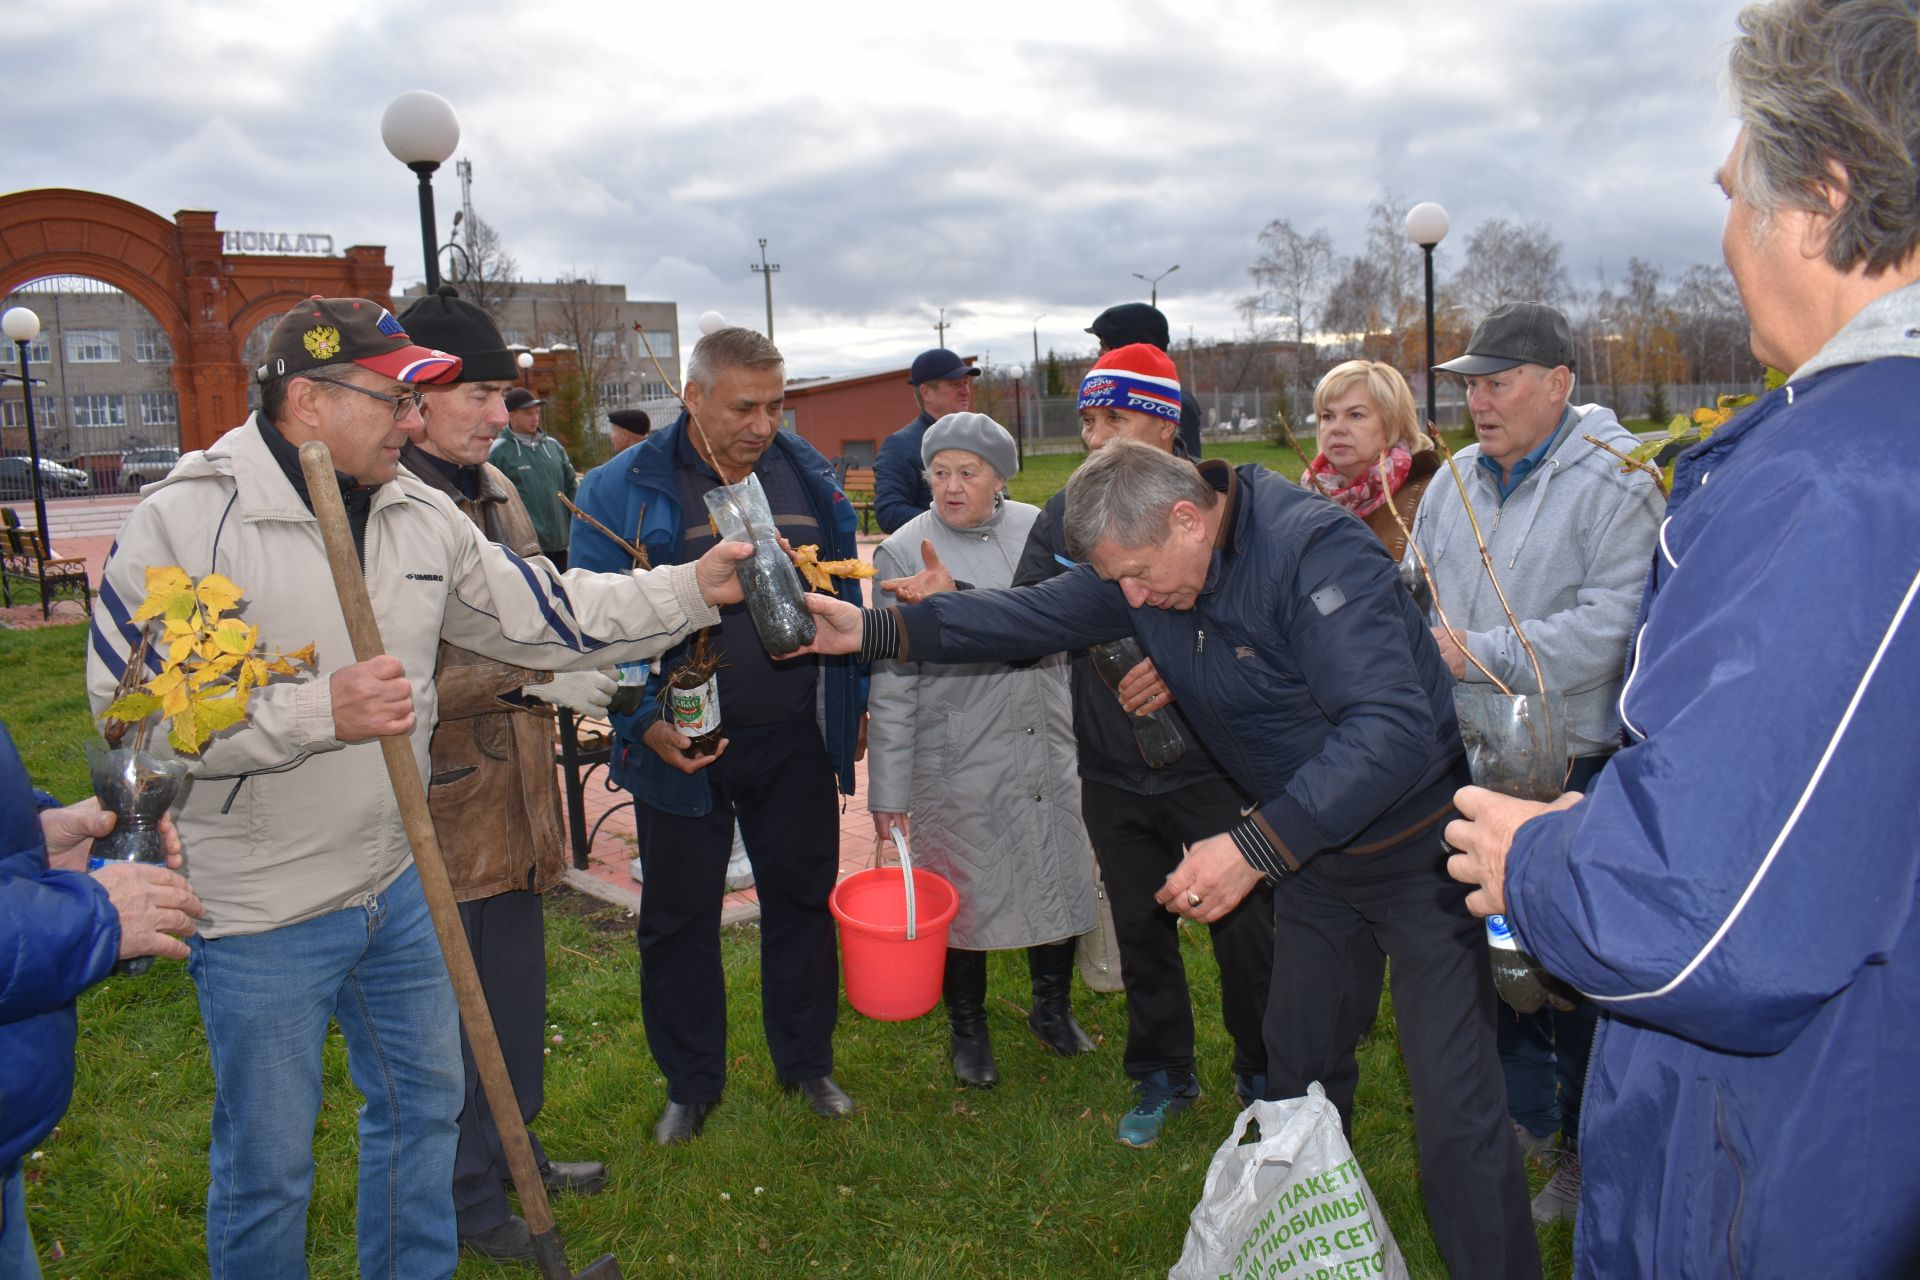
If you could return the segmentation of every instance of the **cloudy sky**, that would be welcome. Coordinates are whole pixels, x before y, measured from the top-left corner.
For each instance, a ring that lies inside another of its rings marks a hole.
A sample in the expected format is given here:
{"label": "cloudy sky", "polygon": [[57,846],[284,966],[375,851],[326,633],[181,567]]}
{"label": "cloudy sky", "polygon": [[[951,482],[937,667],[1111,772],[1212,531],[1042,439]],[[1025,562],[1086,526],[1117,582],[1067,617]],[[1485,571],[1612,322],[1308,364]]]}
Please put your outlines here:
{"label": "cloudy sky", "polygon": [[[386,244],[399,289],[422,275],[413,178],[381,146],[379,116],[397,92],[430,88],[458,110],[477,211],[498,228],[525,275],[579,271],[679,305],[684,343],[707,308],[754,327],[764,322],[757,238],[775,260],[775,332],[796,376],[886,368],[935,343],[934,319],[946,307],[949,346],[1002,363],[1029,360],[1035,325],[1042,349],[1091,349],[1083,327],[1105,304],[1146,297],[1145,275],[1179,264],[1160,292],[1177,336],[1229,337],[1259,229],[1274,216],[1330,232],[1342,253],[1360,249],[1367,206],[1386,189],[1449,209],[1455,245],[1485,217],[1545,220],[1561,236],[1576,285],[1642,256],[1673,272],[1717,257],[1722,201],[1708,180],[1734,135],[1719,85],[1738,6],[1701,0],[1485,0],[1461,6],[1388,0],[1190,0],[1185,3],[982,2],[967,5],[515,2],[306,4],[65,0],[9,9],[7,78],[15,116],[0,166],[0,190],[60,185],[108,192],[159,211],[215,208],[222,228],[330,232],[338,244]],[[436,182],[443,235],[459,198],[451,162]]]}

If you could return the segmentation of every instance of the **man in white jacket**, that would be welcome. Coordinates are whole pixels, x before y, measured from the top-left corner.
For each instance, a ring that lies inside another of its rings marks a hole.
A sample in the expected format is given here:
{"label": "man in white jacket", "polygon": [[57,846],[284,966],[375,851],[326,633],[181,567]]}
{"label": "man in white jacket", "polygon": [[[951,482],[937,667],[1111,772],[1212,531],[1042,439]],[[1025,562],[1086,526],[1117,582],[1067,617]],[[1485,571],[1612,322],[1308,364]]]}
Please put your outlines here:
{"label": "man in white jacket", "polygon": [[[720,545],[701,562],[643,574],[561,574],[491,543],[448,498],[398,467],[400,446],[423,429],[416,384],[458,377],[459,358],[415,345],[385,308],[364,299],[313,299],[297,305],[276,327],[260,370],[262,410],[181,464],[132,513],[109,560],[95,609],[88,660],[89,693],[97,710],[108,702],[141,635],[131,616],[145,594],[148,567],[178,565],[195,578],[219,571],[245,590],[240,612],[269,650],[317,645],[316,676],[254,689],[247,721],[215,736],[202,751],[178,813],[187,877],[207,909],[189,958],[216,1078],[206,1227],[211,1276],[301,1278],[326,1027],[336,1018],[347,1043],[351,1076],[367,1100],[360,1114],[359,1259],[363,1276],[449,1277],[457,1264],[451,1176],[463,1084],[456,1007],[376,739],[407,734],[424,779],[435,716],[434,665],[440,639],[517,665],[559,671],[648,658],[719,615],[713,605],[740,598],[732,564],[747,547]],[[309,439],[329,446],[387,654],[355,663],[296,452]]]}
{"label": "man in white jacket", "polygon": [[[1575,358],[1570,327],[1561,311],[1541,303],[1515,302],[1496,307],[1475,330],[1466,354],[1435,367],[1463,377],[1478,442],[1458,454],[1458,472],[1493,557],[1495,573],[1538,659],[1548,689],[1563,695],[1573,772],[1567,787],[1583,791],[1619,744],[1618,700],[1627,645],[1665,503],[1647,472],[1626,469],[1594,439],[1623,454],[1638,443],[1607,407],[1570,404]],[[1532,1204],[1539,1223],[1572,1217],[1579,1195],[1577,1128],[1582,1085],[1597,1013],[1584,999],[1568,1012],[1546,1007],[1528,1016],[1500,1006],[1499,1046],[1516,1136],[1528,1156],[1543,1152],[1556,1129],[1563,1135],[1553,1179]],[[1534,670],[1484,568],[1458,485],[1446,471],[1434,477],[1415,516],[1412,536],[1431,564],[1441,606],[1466,645],[1436,624],[1434,637],[1456,680],[1489,688],[1486,670],[1518,693],[1539,690]]]}

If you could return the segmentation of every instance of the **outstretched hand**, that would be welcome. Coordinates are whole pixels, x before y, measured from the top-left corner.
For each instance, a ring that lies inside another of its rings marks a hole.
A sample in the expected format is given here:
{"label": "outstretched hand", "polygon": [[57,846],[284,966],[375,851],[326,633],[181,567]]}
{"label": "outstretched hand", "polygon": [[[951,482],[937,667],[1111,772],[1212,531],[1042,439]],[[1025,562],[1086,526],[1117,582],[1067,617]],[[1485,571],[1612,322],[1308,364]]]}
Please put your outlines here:
{"label": "outstretched hand", "polygon": [[805,653],[832,655],[857,653],[861,647],[864,628],[861,608],[834,596],[809,591],[802,597],[816,619],[816,636],[812,643],[794,650],[794,654]]}
{"label": "outstretched hand", "polygon": [[696,563],[696,580],[704,600],[712,606],[739,603],[743,597],[737,574],[737,563],[755,554],[753,544],[745,542],[722,541],[709,548]]}
{"label": "outstretched hand", "polygon": [[886,580],[878,584],[880,589],[891,593],[903,604],[918,603],[933,595],[955,590],[955,580],[940,558],[931,540],[922,539],[921,549],[924,563],[923,569],[914,575]]}

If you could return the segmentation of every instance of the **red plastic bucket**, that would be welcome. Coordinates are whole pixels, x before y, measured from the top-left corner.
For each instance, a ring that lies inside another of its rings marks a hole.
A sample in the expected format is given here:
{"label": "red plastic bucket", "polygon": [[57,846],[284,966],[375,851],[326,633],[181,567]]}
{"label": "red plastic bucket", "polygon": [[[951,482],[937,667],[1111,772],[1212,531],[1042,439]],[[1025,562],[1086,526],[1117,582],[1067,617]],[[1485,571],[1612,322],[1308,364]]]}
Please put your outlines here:
{"label": "red plastic bucket", "polygon": [[840,926],[843,971],[847,998],[856,1011],[876,1020],[899,1021],[918,1017],[930,1011],[940,999],[949,926],[958,908],[957,892],[944,877],[921,869],[914,872],[917,913],[917,937],[908,940],[905,887],[900,867],[890,866],[859,871],[839,883],[830,895],[829,908]]}

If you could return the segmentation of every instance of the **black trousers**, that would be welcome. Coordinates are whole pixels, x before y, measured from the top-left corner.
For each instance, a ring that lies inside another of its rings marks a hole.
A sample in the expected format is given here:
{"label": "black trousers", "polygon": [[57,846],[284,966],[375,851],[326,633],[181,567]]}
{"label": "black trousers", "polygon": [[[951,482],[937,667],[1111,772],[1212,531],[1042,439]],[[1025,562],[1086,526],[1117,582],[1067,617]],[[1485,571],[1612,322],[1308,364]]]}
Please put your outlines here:
{"label": "black trousers", "polygon": [[1275,974],[1266,1023],[1270,1098],[1298,1097],[1317,1079],[1338,1108],[1350,1133],[1357,1077],[1356,1047],[1377,1013],[1385,963],[1391,959],[1395,1019],[1411,1092],[1423,1192],[1436,1246],[1455,1277],[1539,1277],[1541,1269],[1519,1150],[1508,1125],[1504,1084],[1495,1048],[1495,1004],[1483,923],[1463,906],[1467,888],[1447,878],[1440,836],[1442,822],[1396,848],[1364,856],[1325,852],[1275,889]]}
{"label": "black trousers", "polygon": [[[523,1120],[530,1123],[542,1108],[547,988],[541,896],[530,891],[514,891],[458,904],[460,914]],[[505,1222],[510,1212],[503,1186],[511,1177],[499,1135],[479,1079],[475,1059],[463,1025],[461,1039],[466,1094],[459,1121],[453,1188],[458,1233],[464,1236],[482,1233]],[[547,1161],[538,1140],[530,1133],[537,1165]]]}
{"label": "black trousers", "polygon": [[[1241,819],[1239,794],[1223,779],[1208,780],[1164,794],[1144,795],[1083,778],[1083,814],[1109,895],[1127,997],[1128,1034],[1123,1067],[1135,1079],[1160,1070],[1191,1074],[1195,1066],[1193,1011],[1178,938],[1179,919],[1153,898],[1184,855],[1184,845],[1223,832]],[[1219,972],[1224,1023],[1235,1044],[1233,1068],[1238,1075],[1265,1072],[1267,1057],[1263,1034],[1273,962],[1272,888],[1263,882],[1234,912],[1209,926]]]}
{"label": "black trousers", "polygon": [[830,1075],[839,996],[839,970],[834,926],[827,903],[837,877],[839,846],[836,782],[818,729],[811,714],[781,724],[724,730],[731,746],[707,772],[715,804],[702,818],[680,817],[640,803],[643,890],[637,930],[643,1020],[650,1048],[668,1083],[669,1100],[684,1104],[718,1101],[724,1088],[726,1059],[726,994],[719,937],[724,880],[737,816],[761,908],[762,1020],[775,1073],[785,1081]]}

